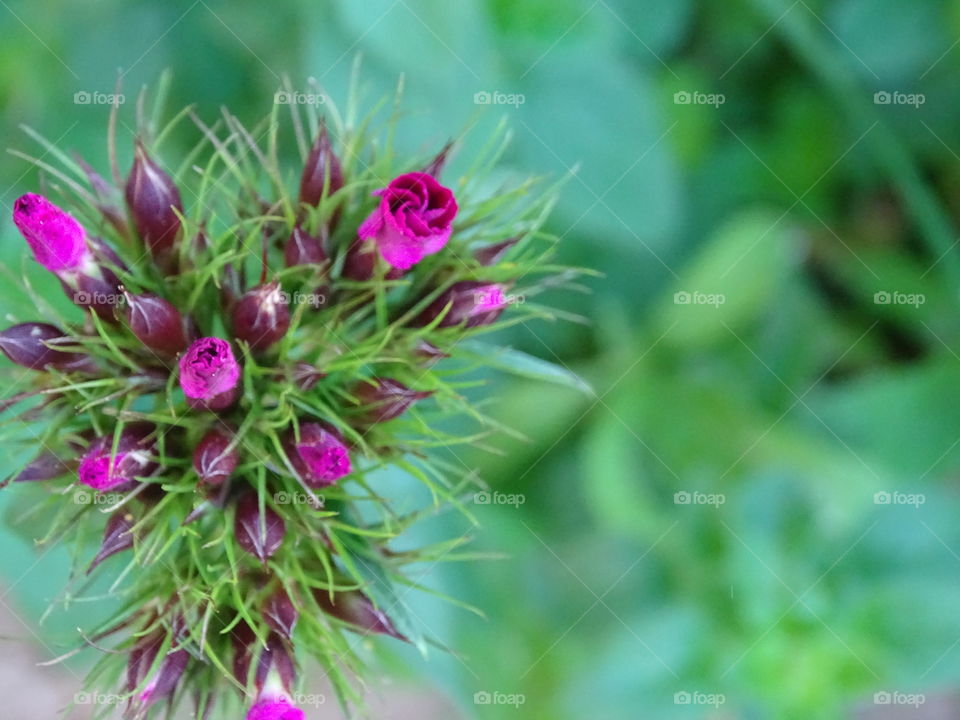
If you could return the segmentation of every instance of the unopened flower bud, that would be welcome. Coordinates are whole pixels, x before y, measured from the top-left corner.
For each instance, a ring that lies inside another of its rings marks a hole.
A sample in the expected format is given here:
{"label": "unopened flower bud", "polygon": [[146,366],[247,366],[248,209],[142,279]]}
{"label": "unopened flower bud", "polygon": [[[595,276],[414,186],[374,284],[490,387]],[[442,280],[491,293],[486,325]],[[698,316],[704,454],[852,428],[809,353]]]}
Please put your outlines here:
{"label": "unopened flower bud", "polygon": [[238,545],[244,550],[264,562],[278,550],[285,536],[285,525],[283,519],[271,508],[265,505],[261,513],[258,495],[252,491],[242,495],[237,503],[235,518],[235,532]]}
{"label": "unopened flower bud", "polygon": [[164,658],[157,672],[137,698],[141,712],[157,702],[166,698],[174,693],[187,665],[190,658],[189,651],[182,649],[176,649],[170,651]]}
{"label": "unopened flower bud", "polygon": [[446,164],[449,155],[454,146],[454,141],[449,141],[423,170],[423,172],[437,178],[439,178]]}
{"label": "unopened flower bud", "polygon": [[91,564],[87,572],[91,572],[102,562],[113,555],[133,547],[133,535],[129,532],[134,525],[134,515],[121,511],[112,513],[107,521],[101,547]]}
{"label": "unopened flower bud", "polygon": [[285,590],[281,587],[270,595],[264,605],[262,611],[265,620],[270,627],[287,639],[291,639],[294,628],[299,617],[299,613]]}
{"label": "unopened flower bud", "polygon": [[180,312],[167,300],[152,294],[139,294],[125,293],[128,309],[128,319],[131,331],[149,350],[173,356],[187,348],[187,340],[184,328],[184,319]]}
{"label": "unopened flower bud", "polygon": [[225,432],[216,428],[210,430],[205,434],[196,447],[193,456],[193,466],[202,482],[212,485],[219,485],[228,479],[238,464],[239,456],[237,449],[229,447],[234,439]]}
{"label": "unopened flower bud", "polygon": [[503,286],[491,283],[464,281],[454,284],[424,310],[416,320],[417,325],[427,325],[443,315],[438,327],[451,327],[463,324],[469,328],[493,323],[503,311],[507,304]]}
{"label": "unopened flower bud", "polygon": [[354,630],[364,634],[373,633],[385,634],[401,640],[407,640],[396,628],[388,616],[374,606],[373,602],[361,591],[355,590],[334,592],[332,599],[329,591],[317,588],[314,592],[314,598],[322,610],[328,614],[352,626]]}
{"label": "unopened flower bud", "polygon": [[247,720],[304,720],[304,714],[292,704],[290,694],[295,678],[295,666],[286,642],[274,633],[268,638],[266,647],[261,651],[257,666],[255,682],[256,690],[256,701],[247,714]]}
{"label": "unopened flower bud", "polygon": [[325,195],[324,190],[326,185],[326,196],[331,195],[341,189],[344,183],[341,165],[330,143],[326,127],[322,124],[318,136],[311,149],[307,159],[301,179],[300,188],[300,202],[312,206],[317,206]]}
{"label": "unopened flower bud", "polygon": [[241,370],[228,341],[212,337],[204,337],[193,342],[179,361],[180,375],[180,384],[191,405],[212,410],[222,410],[232,405],[238,395]]}
{"label": "unopened flower bud", "polygon": [[318,265],[327,261],[327,256],[324,250],[322,238],[309,235],[302,227],[296,226],[293,231],[284,248],[285,263],[287,267],[313,264]]}
{"label": "unopened flower bud", "polygon": [[300,435],[297,441],[291,433],[287,442],[287,453],[294,467],[308,485],[315,488],[332,485],[352,471],[351,460],[346,446],[337,432],[324,424],[309,422],[300,424]]}
{"label": "unopened flower bud", "polygon": [[375,277],[378,263],[382,263],[385,270],[384,279],[393,280],[403,277],[405,271],[399,268],[389,266],[380,258],[376,244],[373,240],[358,239],[351,244],[347,251],[341,274],[348,279],[358,281],[368,281]]}
{"label": "unopened flower bud", "polygon": [[246,341],[254,351],[261,351],[272,345],[284,336],[290,326],[290,317],[287,301],[277,282],[258,286],[245,293],[234,306],[232,314],[233,333],[235,338]]}
{"label": "unopened flower bud", "polygon": [[428,366],[433,364],[442,359],[450,357],[450,354],[444,352],[428,341],[421,339],[417,341],[413,351],[415,356],[422,360],[422,365]]}
{"label": "unopened flower bud", "polygon": [[125,196],[136,230],[154,257],[165,255],[173,248],[181,228],[178,212],[182,214],[183,208],[179,191],[170,176],[149,157],[141,143],[137,141],[134,162],[125,187]]}
{"label": "unopened flower bud", "polygon": [[43,323],[20,323],[0,332],[0,349],[8,359],[20,366],[36,370],[42,370],[48,366],[59,368],[68,366],[85,357],[80,354],[54,349],[58,345],[50,341],[63,340],[67,336],[55,326]]}
{"label": "unopened flower bud", "polygon": [[14,222],[29,245],[37,261],[48,270],[60,276],[85,272],[95,267],[93,255],[88,244],[85,230],[75,218],[39,194],[27,193],[14,202]]}
{"label": "unopened flower bud", "polygon": [[132,483],[136,478],[150,475],[157,467],[153,451],[152,443],[147,440],[152,428],[147,426],[128,426],[121,431],[115,453],[113,450],[114,438],[112,434],[95,439],[81,460],[78,472],[79,482],[98,491],[107,491]]}
{"label": "unopened flower bud", "polygon": [[373,380],[360,382],[353,386],[351,393],[356,399],[363,410],[356,420],[363,424],[373,424],[388,421],[401,415],[415,402],[431,395],[432,391],[415,391],[395,380],[390,378],[374,378]]}
{"label": "unopened flower bud", "polygon": [[72,468],[76,469],[76,465],[61,458],[54,452],[47,450],[42,452],[22,469],[13,479],[14,482],[32,482],[49,480],[65,474]]}
{"label": "unopened flower bud", "polygon": [[474,251],[474,257],[480,265],[488,266],[496,264],[501,261],[511,248],[518,242],[519,238],[511,238],[506,240],[479,248]]}

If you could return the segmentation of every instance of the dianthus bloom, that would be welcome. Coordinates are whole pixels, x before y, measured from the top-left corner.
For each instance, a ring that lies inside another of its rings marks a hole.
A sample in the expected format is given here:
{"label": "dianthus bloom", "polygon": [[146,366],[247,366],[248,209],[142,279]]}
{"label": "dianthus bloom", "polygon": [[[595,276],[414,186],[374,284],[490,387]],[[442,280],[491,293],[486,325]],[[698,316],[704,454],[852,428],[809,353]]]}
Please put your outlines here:
{"label": "dianthus bloom", "polygon": [[94,259],[88,244],[85,230],[75,218],[40,195],[28,192],[14,203],[14,222],[29,245],[37,261],[48,270],[59,275],[80,272],[94,265]]}
{"label": "dianthus bloom", "polygon": [[452,224],[458,210],[457,203],[451,190],[439,184],[433,176],[422,172],[415,172],[397,176],[387,187],[373,193],[381,197],[380,206],[359,226],[358,235],[361,240],[372,240],[386,262],[395,269],[406,270],[419,262],[427,255],[436,253],[446,245],[452,233]]}
{"label": "dianthus bloom", "polygon": [[299,441],[290,440],[288,444],[288,454],[294,466],[308,484],[314,487],[329,486],[352,471],[351,460],[346,446],[334,431],[318,423],[301,423],[300,428],[300,436]]}
{"label": "dianthus bloom", "polygon": [[114,439],[112,435],[100,437],[93,442],[81,460],[78,472],[79,482],[99,491],[107,491],[130,483],[137,477],[150,474],[156,467],[151,446],[144,440],[150,431],[146,428],[126,428],[120,435],[115,452],[113,452]]}
{"label": "dianthus bloom", "polygon": [[246,720],[304,720],[305,715],[303,711],[293,706],[287,698],[282,697],[278,699],[268,699],[262,700],[249,709]]}
{"label": "dianthus bloom", "polygon": [[192,343],[180,360],[180,383],[185,395],[194,405],[203,406],[213,410],[223,409],[230,406],[236,398],[240,374],[240,367],[228,342],[215,337],[203,337]]}

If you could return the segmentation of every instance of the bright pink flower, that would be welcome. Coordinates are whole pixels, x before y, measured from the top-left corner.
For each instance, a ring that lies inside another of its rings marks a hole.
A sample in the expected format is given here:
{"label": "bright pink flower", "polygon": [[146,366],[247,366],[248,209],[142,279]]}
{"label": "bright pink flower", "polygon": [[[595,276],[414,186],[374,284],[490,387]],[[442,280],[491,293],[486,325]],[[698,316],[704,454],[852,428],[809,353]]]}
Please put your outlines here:
{"label": "bright pink flower", "polygon": [[308,484],[314,487],[322,487],[331,485],[352,471],[352,467],[348,449],[336,432],[319,423],[301,423],[299,442],[292,439],[288,444],[288,454],[294,466]]}
{"label": "bright pink flower", "polygon": [[361,240],[372,240],[387,263],[395,268],[406,270],[422,260],[424,256],[436,253],[445,246],[451,235],[453,221],[459,208],[451,190],[439,184],[433,176],[422,172],[413,172],[395,178],[387,187],[373,193],[381,197],[380,206],[359,226],[358,235]]}
{"label": "bright pink flower", "polygon": [[128,428],[123,430],[117,444],[116,453],[112,452],[114,439],[112,435],[101,437],[95,440],[82,458],[78,471],[80,482],[98,491],[110,490],[131,482],[137,477],[148,475],[156,468],[151,446],[144,440],[149,431],[145,428]]}
{"label": "bright pink flower", "polygon": [[30,246],[37,261],[48,270],[57,274],[77,272],[94,264],[93,256],[88,244],[85,230],[75,218],[39,194],[27,193],[15,201],[13,218],[15,224]]}
{"label": "bright pink flower", "polygon": [[255,705],[250,708],[247,715],[247,720],[304,720],[305,716],[304,712],[292,705],[287,698],[283,697],[277,699],[266,699],[258,701]]}
{"label": "bright pink flower", "polygon": [[203,337],[192,343],[180,360],[180,383],[185,395],[198,405],[202,405],[214,410],[227,408],[235,399],[240,376],[240,367],[228,342],[215,337]]}

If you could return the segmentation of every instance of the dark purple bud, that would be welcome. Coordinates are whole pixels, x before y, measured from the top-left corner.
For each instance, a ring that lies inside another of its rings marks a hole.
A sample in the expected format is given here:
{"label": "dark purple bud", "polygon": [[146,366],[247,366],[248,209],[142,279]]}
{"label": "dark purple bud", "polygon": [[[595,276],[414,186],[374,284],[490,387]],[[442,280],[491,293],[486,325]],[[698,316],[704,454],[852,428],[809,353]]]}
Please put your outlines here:
{"label": "dark purple bud", "polygon": [[179,360],[180,384],[191,405],[217,411],[225,409],[234,403],[238,395],[241,370],[228,341],[212,337],[205,337],[194,341]]}
{"label": "dark purple bud", "polygon": [[314,264],[318,265],[327,261],[327,256],[324,250],[322,238],[310,235],[298,225],[293,231],[284,248],[285,263],[287,267]]}
{"label": "dark purple bud", "polygon": [[118,488],[133,482],[136,478],[151,475],[157,468],[152,441],[148,440],[151,429],[145,426],[129,426],[122,430],[114,453],[113,448],[114,437],[112,434],[95,439],[81,460],[78,472],[79,482],[99,491],[104,491]]}
{"label": "dark purple bud", "polygon": [[133,535],[129,532],[134,525],[134,516],[125,512],[115,512],[108,518],[101,547],[91,564],[87,572],[92,572],[102,561],[115,554],[131,548],[133,544]]}
{"label": "dark purple bud", "polygon": [[[325,195],[329,196],[341,189],[344,183],[341,165],[330,143],[325,124],[322,124],[316,140],[309,153],[301,179],[300,188],[300,202],[315,207]],[[327,192],[323,193],[326,185]]]}
{"label": "dark purple bud", "polygon": [[170,696],[174,692],[179,681],[184,672],[190,658],[188,651],[181,649],[172,650],[165,656],[156,673],[138,697],[141,712],[155,703]]}
{"label": "dark purple bud", "polygon": [[362,412],[357,418],[358,422],[365,424],[372,424],[389,421],[401,415],[415,402],[431,395],[432,391],[415,391],[391,378],[375,378],[370,381],[363,381],[352,386],[351,393],[362,407]]}
{"label": "dark purple bud", "polygon": [[231,642],[233,646],[233,673],[236,680],[242,687],[247,687],[250,672],[252,657],[252,652],[257,643],[257,639],[255,633],[245,621],[240,621],[231,632]]}
{"label": "dark purple bud", "polygon": [[519,238],[511,238],[504,241],[479,248],[474,252],[474,257],[481,265],[488,266],[499,263],[508,252],[519,240]]}
{"label": "dark purple bud", "polygon": [[415,356],[423,360],[423,365],[430,365],[442,359],[450,357],[450,355],[442,351],[434,345],[425,340],[419,339],[413,350]]}
{"label": "dark purple bud", "polygon": [[76,353],[53,349],[58,344],[51,341],[66,339],[66,335],[56,327],[45,323],[20,323],[0,332],[0,350],[15,364],[34,370],[41,370],[49,365],[58,368],[68,366],[84,356]]}
{"label": "dark purple bud", "polygon": [[159,353],[174,355],[184,350],[188,345],[184,327],[184,319],[178,310],[166,300],[153,294],[138,294],[124,293],[128,306],[128,321],[132,332],[147,348]]}
{"label": "dark purple bud", "polygon": [[65,293],[77,307],[92,309],[102,320],[112,323],[116,323],[116,309],[122,298],[117,277],[109,270],[99,266],[95,275],[80,274],[67,280],[61,279],[61,284]]}
{"label": "dark purple bud", "polygon": [[272,345],[283,337],[289,328],[290,318],[287,300],[278,283],[274,282],[255,287],[243,295],[234,307],[232,314],[233,333],[235,338],[246,341],[254,351],[261,351]]}
{"label": "dark purple bud", "polygon": [[291,639],[293,631],[299,616],[299,612],[282,586],[269,596],[262,610],[264,618],[268,625],[287,639]]}
{"label": "dark purple bud", "polygon": [[405,637],[397,631],[393,623],[387,615],[375,607],[371,600],[363,593],[357,590],[334,592],[332,599],[328,590],[318,589],[314,591],[314,598],[321,609],[326,613],[352,626],[354,630],[363,634],[385,634],[398,639],[406,641]]}
{"label": "dark purple bud", "polygon": [[376,243],[371,240],[358,239],[351,244],[347,251],[342,271],[343,278],[358,281],[368,281],[375,277],[378,263],[382,263],[386,271],[384,275],[385,279],[392,280],[402,278],[405,271],[395,267],[388,266],[380,257]]}
{"label": "dark purple bud", "polygon": [[58,477],[70,471],[71,464],[50,451],[43,451],[34,460],[27,464],[13,480],[15,482],[27,482],[44,481]]}
{"label": "dark purple bud", "polygon": [[451,327],[463,324],[469,328],[493,323],[503,311],[507,304],[503,286],[491,283],[464,281],[453,285],[422,312],[414,322],[421,326],[428,325],[442,315],[439,327]]}
{"label": "dark purple bud", "polygon": [[236,540],[242,549],[264,562],[279,549],[285,535],[285,525],[281,517],[269,506],[265,506],[263,512],[260,511],[258,495],[253,492],[248,492],[239,499],[236,506],[235,525]]}
{"label": "dark purple bud", "polygon": [[313,488],[326,487],[334,484],[353,470],[348,450],[341,437],[334,429],[323,424],[307,422],[299,425],[300,432],[299,441],[292,434],[287,438],[286,448],[287,454],[291,462],[304,481]]}
{"label": "dark purple bud", "polygon": [[303,391],[310,391],[319,381],[328,375],[309,363],[302,362],[296,364],[292,373],[292,379],[297,388]]}
{"label": "dark purple bud", "polygon": [[[296,677],[295,665],[287,644],[278,634],[272,634],[267,639],[266,646],[260,653],[255,675],[255,685],[259,699],[263,697],[282,693],[290,693]],[[291,720],[293,716],[284,716],[281,715],[274,720]],[[268,715],[263,717],[273,719]]]}
{"label": "dark purple bud", "polygon": [[138,140],[135,150],[135,159],[125,187],[125,196],[136,230],[154,257],[165,255],[173,248],[181,227],[178,212],[182,214],[183,208],[179,191],[168,174],[159,167],[147,154],[142,144]]}
{"label": "dark purple bud", "polygon": [[219,485],[228,479],[238,464],[239,454],[236,449],[230,447],[233,439],[230,435],[220,429],[211,429],[205,434],[196,447],[193,456],[193,465],[202,482],[212,485]]}
{"label": "dark purple bud", "polygon": [[436,178],[439,178],[446,164],[449,155],[454,146],[454,141],[449,141],[426,167],[421,171]]}

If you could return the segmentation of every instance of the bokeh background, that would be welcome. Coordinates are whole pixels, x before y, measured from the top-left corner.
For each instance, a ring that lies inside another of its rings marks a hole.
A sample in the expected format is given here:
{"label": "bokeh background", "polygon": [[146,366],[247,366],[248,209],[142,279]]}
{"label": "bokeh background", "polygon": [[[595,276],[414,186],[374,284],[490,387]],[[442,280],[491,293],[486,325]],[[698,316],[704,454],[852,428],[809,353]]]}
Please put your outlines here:
{"label": "bokeh background", "polygon": [[[313,77],[334,98],[343,97],[355,59],[362,57],[361,84],[370,105],[406,78],[402,146],[421,154],[468,130],[449,173],[462,169],[504,116],[515,134],[503,165],[510,171],[559,177],[572,173],[549,227],[562,237],[561,260],[601,271],[586,293],[555,295],[553,303],[587,321],[518,326],[501,340],[582,373],[596,391],[587,395],[547,383],[502,379],[487,402],[531,441],[499,440],[500,455],[461,453],[498,490],[524,502],[481,506],[474,548],[505,559],[430,567],[426,584],[482,608],[486,620],[428,596],[409,595],[410,610],[457,655],[434,652],[426,660],[386,642],[371,693],[377,718],[523,718],[527,719],[959,717],[960,608],[960,233],[960,3],[944,0],[381,0],[349,1],[104,0],[94,2],[0,0],[0,134],[3,146],[43,154],[17,126],[26,124],[105,171],[106,105],[76,103],[76,93],[111,93],[120,74],[127,101],[121,162],[129,162],[134,95],[172,69],[171,108],[195,102],[199,116],[212,120],[224,104],[249,124],[268,114],[284,74],[300,89]],[[33,666],[64,651],[75,628],[108,601],[72,604],[38,623],[69,571],[66,549],[33,549],[37,528],[6,525],[0,536],[0,716],[48,720],[75,697],[84,658],[53,669]],[[0,165],[3,276],[38,275],[9,221],[11,202],[39,179],[27,163],[9,154]],[[454,521],[437,520],[412,542],[463,532]],[[30,308],[9,297],[2,300],[8,322],[30,320]],[[192,146],[196,133],[185,125],[167,150]],[[308,710],[308,717],[339,717],[332,702]],[[9,508],[20,487],[0,492],[0,509]]]}

